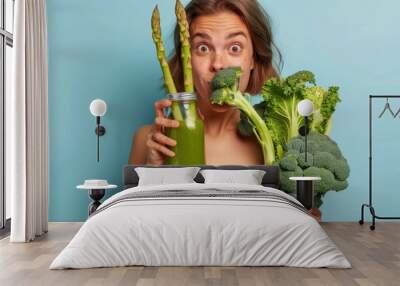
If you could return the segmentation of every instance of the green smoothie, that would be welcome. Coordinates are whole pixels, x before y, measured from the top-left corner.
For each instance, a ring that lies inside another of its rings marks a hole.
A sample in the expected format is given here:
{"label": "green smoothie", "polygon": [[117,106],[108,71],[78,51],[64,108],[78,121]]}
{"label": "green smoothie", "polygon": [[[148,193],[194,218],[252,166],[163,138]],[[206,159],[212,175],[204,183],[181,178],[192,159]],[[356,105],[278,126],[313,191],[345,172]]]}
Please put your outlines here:
{"label": "green smoothie", "polygon": [[183,93],[179,94],[170,95],[170,99],[172,100],[172,104],[171,108],[172,112],[171,117],[179,122],[179,128],[168,128],[166,132],[167,136],[177,141],[176,147],[169,148],[176,154],[174,157],[166,157],[165,163],[169,165],[201,165],[205,164],[204,139],[204,127],[203,122],[197,114],[196,99],[194,94]]}

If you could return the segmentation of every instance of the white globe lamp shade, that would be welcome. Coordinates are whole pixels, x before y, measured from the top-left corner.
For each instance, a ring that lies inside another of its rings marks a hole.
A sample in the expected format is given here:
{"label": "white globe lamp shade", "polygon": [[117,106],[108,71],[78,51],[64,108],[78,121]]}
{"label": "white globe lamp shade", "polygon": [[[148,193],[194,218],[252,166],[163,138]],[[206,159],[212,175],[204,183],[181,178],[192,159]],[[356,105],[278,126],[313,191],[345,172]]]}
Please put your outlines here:
{"label": "white globe lamp shade", "polygon": [[303,99],[305,100],[300,101],[297,106],[298,111],[301,116],[310,116],[313,112],[314,110],[312,101],[308,99]]}
{"label": "white globe lamp shade", "polygon": [[90,111],[92,115],[97,117],[98,116],[104,116],[107,110],[107,106],[105,102],[106,101],[104,101],[100,99],[96,99],[92,101],[90,105]]}

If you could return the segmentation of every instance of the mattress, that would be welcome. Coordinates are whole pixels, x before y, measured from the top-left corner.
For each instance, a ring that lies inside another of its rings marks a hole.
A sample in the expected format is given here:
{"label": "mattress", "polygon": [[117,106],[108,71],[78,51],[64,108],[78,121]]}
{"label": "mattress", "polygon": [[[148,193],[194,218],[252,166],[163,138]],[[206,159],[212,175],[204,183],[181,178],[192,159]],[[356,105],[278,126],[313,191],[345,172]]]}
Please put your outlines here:
{"label": "mattress", "polygon": [[127,189],[109,198],[91,215],[71,241],[52,262],[49,269],[112,267],[138,265],[151,266],[276,266],[311,267],[350,268],[350,263],[317,222],[295,198],[277,189],[255,185],[231,184],[208,184],[190,183],[167,185],[139,186]]}

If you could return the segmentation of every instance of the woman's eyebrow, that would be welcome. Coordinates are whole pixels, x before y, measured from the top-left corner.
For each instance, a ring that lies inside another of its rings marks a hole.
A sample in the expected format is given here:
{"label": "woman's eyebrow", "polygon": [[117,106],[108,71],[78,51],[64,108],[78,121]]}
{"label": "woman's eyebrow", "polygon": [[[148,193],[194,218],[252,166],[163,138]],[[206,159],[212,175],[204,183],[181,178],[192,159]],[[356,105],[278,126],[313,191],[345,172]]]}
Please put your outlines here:
{"label": "woman's eyebrow", "polygon": [[233,38],[237,36],[241,36],[240,35],[246,38],[247,40],[247,37],[245,33],[241,31],[236,32],[232,33],[225,37],[227,38],[224,39],[229,39]]}
{"label": "woman's eyebrow", "polygon": [[[191,41],[192,41],[197,37],[210,40],[211,38],[208,34],[200,32],[198,32],[191,36]],[[225,39],[229,39],[233,38],[237,36],[242,36],[246,38],[247,40],[247,38],[246,34],[242,31],[237,31],[239,32],[235,32],[228,34],[225,38]]]}
{"label": "woman's eyebrow", "polygon": [[191,42],[192,41],[197,37],[208,39],[210,39],[212,38],[208,35],[204,33],[198,32],[199,33],[195,33],[191,38]]}

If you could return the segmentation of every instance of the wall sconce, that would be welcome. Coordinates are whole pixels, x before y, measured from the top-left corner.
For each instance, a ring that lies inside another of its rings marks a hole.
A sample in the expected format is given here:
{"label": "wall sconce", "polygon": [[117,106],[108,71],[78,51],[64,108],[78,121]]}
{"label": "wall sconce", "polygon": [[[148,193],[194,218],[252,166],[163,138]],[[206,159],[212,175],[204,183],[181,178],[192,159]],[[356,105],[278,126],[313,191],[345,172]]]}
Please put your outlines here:
{"label": "wall sconce", "polygon": [[[296,190],[296,198],[309,210],[313,208],[314,200],[313,182],[322,179],[319,177],[307,177],[304,176],[300,177],[290,177],[290,179],[296,181],[297,185]],[[304,147],[305,155],[305,162],[307,162],[307,134],[309,133],[308,122],[308,117],[312,114],[314,110],[312,101],[308,99],[304,99],[298,103],[297,108],[300,115],[304,117],[304,125],[299,128],[299,132],[301,136],[304,136],[305,140],[305,149]]]}
{"label": "wall sconce", "polygon": [[99,162],[99,137],[104,135],[106,131],[104,127],[100,125],[100,117],[104,116],[107,110],[107,107],[106,102],[100,99],[94,99],[90,104],[90,111],[92,115],[96,117],[96,122],[97,126],[95,130],[95,134],[97,135],[97,162]]}

